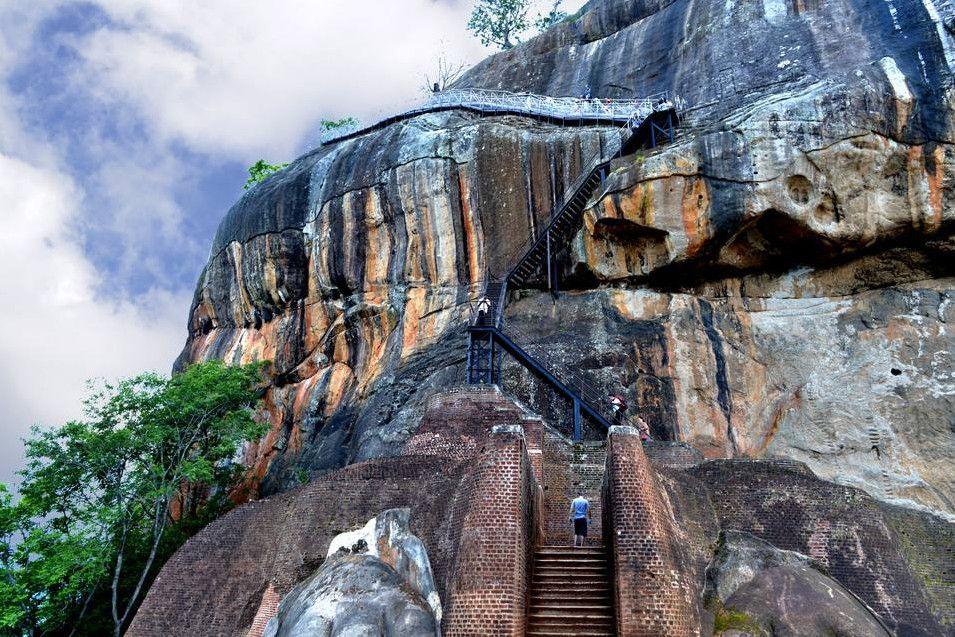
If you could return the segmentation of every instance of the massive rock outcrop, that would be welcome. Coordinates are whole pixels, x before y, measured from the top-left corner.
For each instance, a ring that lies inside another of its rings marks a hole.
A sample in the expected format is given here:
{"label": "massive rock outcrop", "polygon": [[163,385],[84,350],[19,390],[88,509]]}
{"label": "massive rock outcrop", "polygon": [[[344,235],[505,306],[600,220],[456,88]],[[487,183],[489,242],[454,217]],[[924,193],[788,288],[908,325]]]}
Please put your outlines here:
{"label": "massive rock outcrop", "polygon": [[330,637],[362,634],[440,636],[441,607],[426,549],[421,541],[409,529],[410,508],[386,510],[369,521],[362,529],[341,534],[332,540],[326,559],[316,573],[299,584],[281,600],[276,614],[265,627],[263,637]]}
{"label": "massive rock outcrop", "polygon": [[724,535],[709,573],[712,600],[722,624],[742,634],[757,636],[772,635],[811,636],[833,634],[863,637],[887,637],[891,634],[875,613],[836,581],[815,569],[807,558],[797,553],[776,549],[771,545],[745,533],[729,532]]}
{"label": "massive rock outcrop", "polygon": [[[870,0],[726,2],[712,0],[593,0],[577,18],[471,69],[460,86],[505,88],[557,95],[639,96],[670,89],[689,104],[677,143],[618,159],[562,262],[564,294],[558,300],[530,290],[508,308],[508,324],[626,394],[659,436],[687,441],[711,457],[789,457],[804,461],[822,477],[861,487],[878,498],[955,517],[955,486],[949,467],[955,455],[955,384],[953,362],[955,120],[952,81],[955,11],[947,0]],[[464,355],[462,322],[488,271],[500,273],[590,156],[606,147],[617,131],[447,111],[404,120],[357,139],[317,149],[249,193],[226,215],[197,290],[182,361],[272,359],[275,379],[267,399],[273,427],[265,440],[247,451],[251,493],[283,490],[305,471],[322,471],[397,452],[416,428],[426,396],[459,378]],[[560,426],[563,418],[552,400],[524,373],[512,370],[513,389]]]}

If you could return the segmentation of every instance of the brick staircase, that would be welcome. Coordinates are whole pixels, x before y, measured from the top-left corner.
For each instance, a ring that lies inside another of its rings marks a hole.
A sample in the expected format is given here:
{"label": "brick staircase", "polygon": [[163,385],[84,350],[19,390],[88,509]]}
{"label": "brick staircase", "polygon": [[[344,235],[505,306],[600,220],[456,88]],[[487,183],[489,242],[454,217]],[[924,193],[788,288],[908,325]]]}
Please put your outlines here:
{"label": "brick staircase", "polygon": [[543,545],[536,550],[534,558],[534,572],[530,592],[528,620],[526,633],[527,637],[568,636],[594,637],[615,635],[615,618],[611,592],[610,572],[607,555],[603,545],[593,545],[582,547]]}
{"label": "brick staircase", "polygon": [[[527,636],[577,636],[589,637],[615,635],[615,617],[612,593],[611,571],[602,538],[602,509],[601,494],[605,457],[605,444],[601,442],[574,443],[548,427],[544,433],[543,484],[544,488],[543,535],[534,555],[533,574],[529,589]],[[570,502],[580,492],[591,502],[592,518],[586,547],[572,547],[572,528],[568,520]]]}

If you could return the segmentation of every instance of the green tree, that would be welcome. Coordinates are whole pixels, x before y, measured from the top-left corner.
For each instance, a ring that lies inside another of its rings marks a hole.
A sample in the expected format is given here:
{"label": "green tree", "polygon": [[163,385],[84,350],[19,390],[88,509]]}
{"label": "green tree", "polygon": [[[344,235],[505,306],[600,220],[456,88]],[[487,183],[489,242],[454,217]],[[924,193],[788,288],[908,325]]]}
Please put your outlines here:
{"label": "green tree", "polygon": [[504,50],[512,48],[520,33],[529,27],[527,15],[529,5],[528,0],[478,0],[470,16],[468,27],[481,41],[486,46],[497,46]]}
{"label": "green tree", "polygon": [[170,379],[149,373],[96,389],[85,402],[85,418],[48,430],[35,428],[26,442],[27,468],[21,472],[20,499],[14,504],[7,489],[0,490],[0,633],[23,635],[71,634],[82,635],[122,634],[162,562],[191,534],[229,507],[228,492],[236,486],[244,468],[232,460],[243,443],[259,438],[267,428],[253,417],[263,366],[228,367],[218,361],[193,366]]}
{"label": "green tree", "polygon": [[267,163],[264,159],[260,159],[254,164],[248,168],[249,176],[248,180],[244,185],[244,189],[248,190],[259,183],[288,166],[288,163],[274,165]]}
{"label": "green tree", "polygon": [[535,21],[535,25],[539,32],[543,32],[567,18],[568,14],[560,9],[563,0],[555,0],[549,13],[545,15],[539,14]]}

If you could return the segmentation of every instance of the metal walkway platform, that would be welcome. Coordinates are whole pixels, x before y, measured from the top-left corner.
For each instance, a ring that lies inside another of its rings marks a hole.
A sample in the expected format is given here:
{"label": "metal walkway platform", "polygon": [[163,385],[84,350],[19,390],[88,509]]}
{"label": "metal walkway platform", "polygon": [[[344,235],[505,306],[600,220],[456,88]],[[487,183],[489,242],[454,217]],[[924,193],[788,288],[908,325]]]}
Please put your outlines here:
{"label": "metal walkway platform", "polygon": [[634,128],[654,113],[682,109],[682,101],[666,92],[639,99],[629,100],[618,100],[590,98],[556,97],[527,93],[515,93],[504,91],[473,89],[453,89],[435,93],[425,102],[396,114],[384,117],[368,125],[358,124],[331,129],[322,133],[321,145],[328,145],[365,135],[397,122],[429,113],[456,110],[464,110],[487,115],[514,115],[531,117],[565,125],[616,125]]}

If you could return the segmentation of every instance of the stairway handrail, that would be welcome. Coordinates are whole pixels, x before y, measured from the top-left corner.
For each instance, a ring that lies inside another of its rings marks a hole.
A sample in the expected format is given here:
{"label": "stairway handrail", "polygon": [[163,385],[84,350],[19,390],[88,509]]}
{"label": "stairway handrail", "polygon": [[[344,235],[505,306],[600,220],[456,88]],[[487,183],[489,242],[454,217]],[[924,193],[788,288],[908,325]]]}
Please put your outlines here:
{"label": "stairway handrail", "polygon": [[495,275],[487,268],[485,274],[484,296],[488,297],[491,284],[502,283],[497,299],[490,299],[494,304],[494,319],[493,324],[497,329],[503,326],[503,314],[506,303],[509,281],[528,253],[545,240],[552,226],[575,197],[586,182],[602,167],[621,154],[624,144],[624,139],[618,139],[619,147],[607,157],[600,147],[590,158],[575,180],[563,193],[560,202],[551,207],[544,230],[535,236],[531,236],[515,250],[511,252],[509,257],[504,262],[508,264],[503,275]]}
{"label": "stairway handrail", "polygon": [[535,342],[533,338],[528,334],[512,326],[507,329],[510,336],[517,336],[520,340],[524,349],[529,351],[536,358],[546,364],[553,374],[567,384],[573,385],[580,390],[579,394],[589,396],[588,400],[594,400],[598,406],[592,405],[595,410],[600,412],[607,421],[617,421],[617,424],[624,424],[603,406],[604,395],[599,388],[601,384],[594,378],[578,368],[572,367],[555,357],[551,356],[545,347]]}
{"label": "stairway handrail", "polygon": [[[596,388],[597,384],[594,379],[585,377],[578,372],[555,360],[541,350],[529,351],[526,344],[528,340],[521,332],[510,329],[506,331],[494,328],[493,332],[504,338],[526,358],[555,378],[560,385],[559,389],[565,393],[599,418],[605,426],[626,425],[627,421],[618,414],[612,413],[604,403],[603,394]],[[519,345],[518,340],[525,344]]]}

